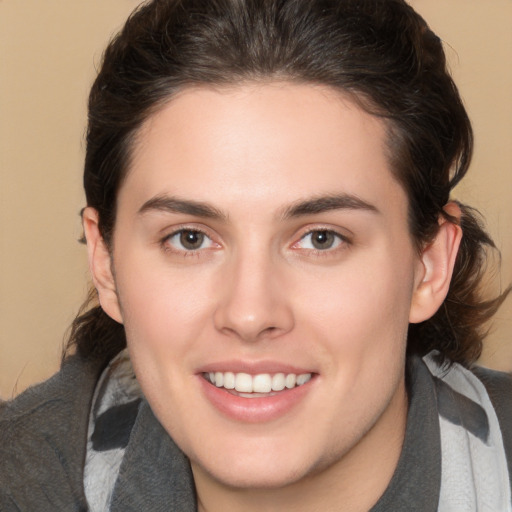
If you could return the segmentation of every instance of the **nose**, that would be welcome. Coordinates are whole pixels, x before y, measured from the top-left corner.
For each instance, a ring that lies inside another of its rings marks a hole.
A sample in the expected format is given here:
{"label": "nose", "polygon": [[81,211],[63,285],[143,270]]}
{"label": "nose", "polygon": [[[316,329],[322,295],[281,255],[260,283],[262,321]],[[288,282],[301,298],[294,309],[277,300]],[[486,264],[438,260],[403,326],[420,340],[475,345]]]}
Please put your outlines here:
{"label": "nose", "polygon": [[272,339],[290,331],[294,324],[293,312],[284,282],[282,269],[266,255],[253,253],[252,255],[240,256],[230,264],[229,270],[225,272],[221,287],[220,298],[214,316],[214,321],[216,329],[227,335],[236,337],[245,342],[252,342],[264,339]]}

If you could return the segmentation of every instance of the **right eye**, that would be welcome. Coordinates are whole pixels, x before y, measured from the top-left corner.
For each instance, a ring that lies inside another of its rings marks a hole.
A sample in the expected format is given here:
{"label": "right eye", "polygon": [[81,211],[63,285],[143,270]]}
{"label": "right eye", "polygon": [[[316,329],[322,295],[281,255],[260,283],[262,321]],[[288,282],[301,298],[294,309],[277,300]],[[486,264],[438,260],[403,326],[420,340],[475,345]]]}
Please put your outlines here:
{"label": "right eye", "polygon": [[213,246],[213,241],[202,231],[191,229],[182,229],[167,236],[163,241],[166,246],[171,246],[170,248],[175,251],[182,252],[186,252],[195,251],[203,249],[207,249]]}

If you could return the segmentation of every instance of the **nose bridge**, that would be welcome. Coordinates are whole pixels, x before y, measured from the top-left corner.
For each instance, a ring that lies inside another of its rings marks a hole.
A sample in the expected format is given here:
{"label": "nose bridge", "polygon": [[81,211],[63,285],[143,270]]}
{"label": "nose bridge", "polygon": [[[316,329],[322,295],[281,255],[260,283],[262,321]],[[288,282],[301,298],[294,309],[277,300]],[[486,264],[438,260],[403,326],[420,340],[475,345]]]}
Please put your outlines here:
{"label": "nose bridge", "polygon": [[282,288],[280,263],[270,250],[263,250],[260,244],[249,244],[239,248],[232,257],[222,285],[223,290],[215,314],[215,323],[218,330],[234,335],[246,341],[254,341],[263,337],[273,337],[289,330],[293,324],[293,317],[291,309]]}

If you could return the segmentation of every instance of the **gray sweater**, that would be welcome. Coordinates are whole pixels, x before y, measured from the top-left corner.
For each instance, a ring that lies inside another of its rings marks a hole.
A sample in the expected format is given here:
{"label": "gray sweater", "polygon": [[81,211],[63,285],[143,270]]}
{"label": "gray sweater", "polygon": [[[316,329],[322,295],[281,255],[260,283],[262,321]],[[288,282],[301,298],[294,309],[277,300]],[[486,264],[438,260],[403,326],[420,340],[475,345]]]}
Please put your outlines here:
{"label": "gray sweater", "polygon": [[[83,476],[89,412],[96,383],[104,366],[85,362],[75,356],[67,360],[59,373],[49,380],[28,390],[13,401],[0,404],[0,512],[21,511],[48,512],[61,511],[88,511],[83,486]],[[165,511],[187,512],[196,510],[194,483],[188,460],[157,421],[146,401],[142,400],[133,419],[111,506],[112,511],[156,512]],[[410,360],[408,372],[409,399],[410,403],[405,441],[399,463],[387,489],[371,512],[394,511],[437,511],[441,481],[441,452],[439,418],[443,404],[439,399],[439,386],[420,358]],[[485,385],[497,414],[503,435],[509,470],[512,476],[512,376],[479,368],[475,372]]]}

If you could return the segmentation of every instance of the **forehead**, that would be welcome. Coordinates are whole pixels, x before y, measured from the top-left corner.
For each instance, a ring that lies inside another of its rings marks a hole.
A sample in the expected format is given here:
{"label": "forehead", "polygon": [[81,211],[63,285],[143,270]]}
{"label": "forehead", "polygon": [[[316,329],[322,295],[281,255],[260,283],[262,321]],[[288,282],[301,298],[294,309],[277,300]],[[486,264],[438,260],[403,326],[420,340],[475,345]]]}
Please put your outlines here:
{"label": "forehead", "polygon": [[283,83],[265,83],[213,89],[204,87],[185,89],[149,118],[142,127],[137,137],[127,178],[120,192],[119,205],[129,196],[133,208],[158,195],[184,195],[195,200],[211,202],[228,209],[234,207],[258,208],[264,202],[265,208],[277,208],[307,196],[340,193],[351,194],[369,202],[384,205],[396,199],[405,200],[404,192],[391,173],[387,154],[386,125],[382,120],[368,114],[346,95],[325,86]]}

